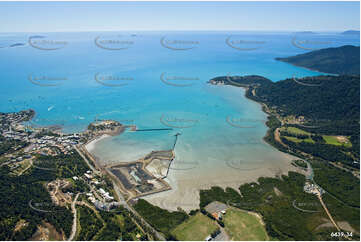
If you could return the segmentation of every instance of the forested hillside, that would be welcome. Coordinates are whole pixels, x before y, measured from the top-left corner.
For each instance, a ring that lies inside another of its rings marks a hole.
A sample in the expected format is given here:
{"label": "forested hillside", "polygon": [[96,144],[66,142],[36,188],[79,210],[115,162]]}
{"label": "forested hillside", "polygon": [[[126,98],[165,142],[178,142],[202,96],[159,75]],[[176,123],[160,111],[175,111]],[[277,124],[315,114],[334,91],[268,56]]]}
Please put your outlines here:
{"label": "forested hillside", "polygon": [[312,51],[304,54],[300,54],[295,56],[283,58],[276,58],[276,60],[287,62],[299,66],[304,67],[326,73],[338,74],[345,75],[345,74],[352,75],[360,75],[360,47],[349,45],[339,47],[335,48],[329,48],[318,50]]}

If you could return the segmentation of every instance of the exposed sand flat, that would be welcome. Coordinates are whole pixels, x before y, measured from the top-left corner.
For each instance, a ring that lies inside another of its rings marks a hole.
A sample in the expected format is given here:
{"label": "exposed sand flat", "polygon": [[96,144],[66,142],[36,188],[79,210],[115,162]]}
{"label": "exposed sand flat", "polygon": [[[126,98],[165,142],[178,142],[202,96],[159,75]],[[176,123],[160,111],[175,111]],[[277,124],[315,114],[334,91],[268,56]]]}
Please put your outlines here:
{"label": "exposed sand flat", "polygon": [[166,176],[167,175],[168,167],[170,162],[171,161],[167,160],[154,159],[151,163],[146,166],[146,169],[156,177],[158,178],[162,178]]}
{"label": "exposed sand flat", "polygon": [[[99,142],[93,151],[93,155],[100,157],[102,163],[109,164],[114,160],[120,162],[130,162],[144,157],[151,152],[169,149],[174,142],[174,136],[177,131],[181,133],[173,150],[175,157],[170,167],[168,175],[165,180],[171,186],[172,190],[145,196],[143,198],[160,207],[171,210],[175,210],[180,207],[187,211],[199,207],[199,189],[208,189],[213,186],[238,188],[241,184],[257,181],[259,177],[273,177],[286,174],[291,170],[296,171],[297,168],[291,165],[291,161],[296,158],[279,151],[262,140],[268,129],[264,123],[268,116],[262,111],[260,103],[252,102],[245,98],[243,89],[233,87],[211,88],[206,90],[212,93],[212,98],[208,100],[212,108],[208,113],[204,114],[202,110],[197,110],[192,113],[177,113],[179,117],[183,117],[187,120],[195,117],[199,120],[198,125],[189,128],[185,128],[171,132],[142,133],[134,132],[123,133],[121,136]],[[160,163],[156,162],[149,167],[152,171],[161,175]],[[212,102],[217,102],[221,100],[219,105],[222,109],[217,109]],[[232,126],[227,121],[229,116],[232,121]]]}
{"label": "exposed sand flat", "polygon": [[270,164],[264,164],[264,166],[253,170],[241,170],[233,169],[225,165],[222,169],[218,169],[217,172],[212,172],[207,168],[203,169],[199,167],[189,170],[180,171],[178,170],[170,170],[168,177],[166,180],[172,188],[172,190],[150,195],[143,198],[150,202],[162,208],[175,211],[179,207],[187,211],[194,209],[199,208],[199,189],[208,189],[213,186],[219,186],[224,188],[231,187],[237,190],[241,184],[257,181],[258,178],[263,176],[268,177],[274,177],[282,174],[286,175],[290,170],[297,171],[289,162],[294,158],[289,155],[281,153],[282,162],[280,162],[276,165]]}

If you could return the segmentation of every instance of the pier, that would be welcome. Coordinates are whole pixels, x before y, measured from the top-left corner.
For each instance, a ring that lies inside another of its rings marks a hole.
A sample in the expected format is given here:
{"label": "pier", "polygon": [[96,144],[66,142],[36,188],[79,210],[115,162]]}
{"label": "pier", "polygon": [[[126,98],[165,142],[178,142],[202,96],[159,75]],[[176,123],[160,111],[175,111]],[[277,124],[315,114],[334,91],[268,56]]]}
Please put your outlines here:
{"label": "pier", "polygon": [[137,132],[152,131],[161,131],[170,130],[174,130],[171,128],[154,128],[150,129],[139,129],[133,130]]}

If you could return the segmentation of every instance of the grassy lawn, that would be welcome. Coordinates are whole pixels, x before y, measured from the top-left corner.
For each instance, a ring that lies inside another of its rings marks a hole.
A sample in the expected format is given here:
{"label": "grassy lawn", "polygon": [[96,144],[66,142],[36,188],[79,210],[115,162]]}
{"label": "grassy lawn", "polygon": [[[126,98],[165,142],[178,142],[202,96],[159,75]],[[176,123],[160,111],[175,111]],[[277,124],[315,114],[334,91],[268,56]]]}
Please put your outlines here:
{"label": "grassy lawn", "polygon": [[290,133],[302,135],[310,135],[310,133],[295,127],[285,127],[284,129]]}
{"label": "grassy lawn", "polygon": [[290,141],[295,142],[295,143],[302,142],[302,139],[299,139],[295,137],[283,136],[285,138]]}
{"label": "grassy lawn", "polygon": [[311,143],[315,143],[315,141],[310,138],[306,138],[308,139],[303,139],[304,142]]}
{"label": "grassy lawn", "polygon": [[299,142],[303,142],[301,141],[305,142],[310,143],[316,143],[310,138],[304,139],[300,139],[295,137],[283,136],[283,137],[292,142],[298,143]]}
{"label": "grassy lawn", "polygon": [[212,220],[206,216],[200,213],[195,214],[197,215],[192,216],[174,229],[173,229],[171,233],[179,240],[186,241],[203,241],[204,239],[218,228],[218,226],[215,221]]}
{"label": "grassy lawn", "polygon": [[346,138],[345,142],[341,142],[341,141],[337,139],[337,136],[332,136],[324,135],[322,136],[323,138],[326,142],[328,144],[340,146],[344,145],[346,147],[350,147],[352,146],[351,142],[347,139]]}
{"label": "grassy lawn", "polygon": [[235,208],[230,208],[225,215],[224,218],[225,229],[228,234],[232,240],[241,241],[253,241],[257,240],[264,241],[269,239],[264,227],[256,216],[240,210]]}

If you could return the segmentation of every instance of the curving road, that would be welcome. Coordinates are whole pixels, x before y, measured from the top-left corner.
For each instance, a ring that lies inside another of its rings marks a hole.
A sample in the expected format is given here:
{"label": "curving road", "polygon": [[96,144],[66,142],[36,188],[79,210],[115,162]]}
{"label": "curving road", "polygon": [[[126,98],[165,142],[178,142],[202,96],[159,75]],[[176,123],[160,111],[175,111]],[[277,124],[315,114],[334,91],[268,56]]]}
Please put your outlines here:
{"label": "curving road", "polygon": [[71,205],[71,207],[73,215],[73,222],[71,234],[68,239],[68,241],[69,241],[73,240],[76,234],[77,226],[77,212],[75,206],[77,200],[80,194],[79,192],[75,197]]}

